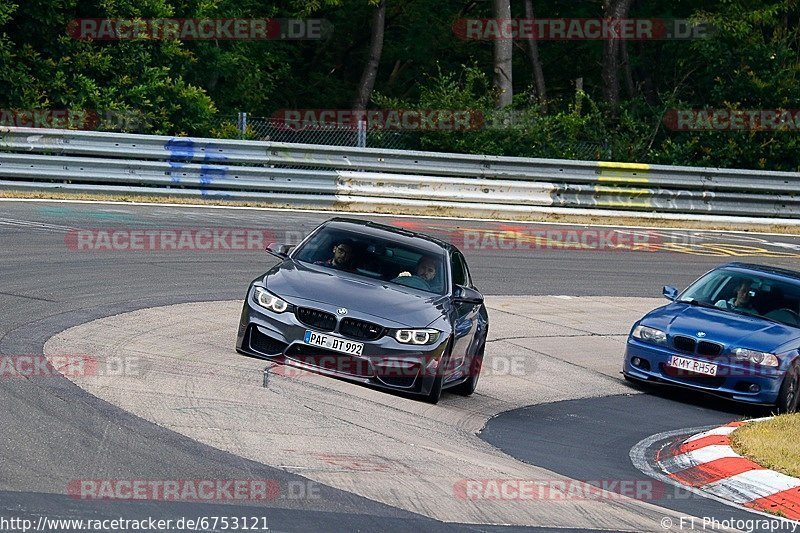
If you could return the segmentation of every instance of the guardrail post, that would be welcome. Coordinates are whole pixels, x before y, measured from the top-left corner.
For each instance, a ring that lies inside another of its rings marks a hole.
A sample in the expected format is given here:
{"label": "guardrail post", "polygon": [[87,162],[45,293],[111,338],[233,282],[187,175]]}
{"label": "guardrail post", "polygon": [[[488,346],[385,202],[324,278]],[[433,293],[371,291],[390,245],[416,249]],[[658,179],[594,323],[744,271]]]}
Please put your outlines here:
{"label": "guardrail post", "polygon": [[367,124],[365,118],[360,118],[357,124],[357,146],[362,148],[366,148],[367,134]]}
{"label": "guardrail post", "polygon": [[238,127],[241,134],[241,138],[244,139],[246,138],[247,130],[247,112],[238,112]]}

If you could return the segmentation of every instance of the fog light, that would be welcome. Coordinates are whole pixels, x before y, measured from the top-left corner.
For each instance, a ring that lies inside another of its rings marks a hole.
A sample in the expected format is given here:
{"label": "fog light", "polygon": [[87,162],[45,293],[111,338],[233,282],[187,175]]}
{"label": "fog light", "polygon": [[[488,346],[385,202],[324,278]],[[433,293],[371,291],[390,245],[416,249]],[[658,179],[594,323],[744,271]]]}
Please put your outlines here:
{"label": "fog light", "polygon": [[633,357],[631,361],[632,365],[638,367],[640,366],[642,361],[641,358],[637,357]]}
{"label": "fog light", "polygon": [[753,393],[757,393],[760,392],[760,386],[757,384],[751,384],[749,387],[749,391]]}

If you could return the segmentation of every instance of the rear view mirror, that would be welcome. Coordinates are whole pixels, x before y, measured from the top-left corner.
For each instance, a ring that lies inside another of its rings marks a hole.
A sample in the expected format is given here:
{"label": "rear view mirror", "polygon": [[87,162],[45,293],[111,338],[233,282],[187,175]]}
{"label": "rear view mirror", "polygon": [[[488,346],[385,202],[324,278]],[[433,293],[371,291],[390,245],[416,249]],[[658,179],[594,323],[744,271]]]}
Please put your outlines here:
{"label": "rear view mirror", "polygon": [[453,300],[458,303],[462,303],[479,304],[483,303],[484,299],[481,293],[474,289],[468,287],[457,285],[454,290],[453,296]]}
{"label": "rear view mirror", "polygon": [[266,251],[269,254],[279,258],[284,259],[288,258],[288,255],[294,247],[294,246],[286,244],[272,243],[267,246]]}
{"label": "rear view mirror", "polygon": [[662,293],[664,297],[671,301],[676,301],[678,294],[678,289],[674,287],[670,286],[663,286]]}

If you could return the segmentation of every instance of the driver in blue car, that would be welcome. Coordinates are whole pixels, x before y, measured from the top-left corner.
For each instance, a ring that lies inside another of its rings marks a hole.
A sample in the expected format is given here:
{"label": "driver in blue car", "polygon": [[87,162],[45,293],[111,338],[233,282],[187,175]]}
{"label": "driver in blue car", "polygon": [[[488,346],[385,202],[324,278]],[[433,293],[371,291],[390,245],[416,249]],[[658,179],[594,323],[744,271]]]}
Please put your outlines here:
{"label": "driver in blue car", "polygon": [[737,289],[735,296],[727,300],[719,300],[714,306],[722,308],[754,315],[759,315],[758,311],[753,307],[752,302],[754,295],[752,288],[753,281],[750,279],[743,279]]}

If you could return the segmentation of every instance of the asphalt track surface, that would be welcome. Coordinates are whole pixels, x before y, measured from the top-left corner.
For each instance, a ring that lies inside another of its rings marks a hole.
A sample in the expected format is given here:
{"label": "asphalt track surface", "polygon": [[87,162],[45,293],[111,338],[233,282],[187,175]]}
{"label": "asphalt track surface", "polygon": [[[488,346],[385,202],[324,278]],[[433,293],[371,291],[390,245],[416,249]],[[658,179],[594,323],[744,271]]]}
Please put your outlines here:
{"label": "asphalt track surface", "polygon": [[[469,526],[440,522],[341,491],[324,489],[319,500],[236,506],[185,503],[78,501],[64,495],[68,481],[87,478],[265,478],[300,481],[301,477],[225,453],[149,423],[84,392],[66,379],[37,380],[18,378],[0,380],[3,467],[0,473],[0,516],[114,518],[244,515],[266,517],[272,530],[478,530],[511,529],[498,526]],[[108,228],[130,229],[247,228],[265,229],[290,241],[331,216],[326,214],[134,206],[119,206],[30,202],[0,202],[0,355],[41,354],[46,341],[63,330],[94,320],[140,309],[174,304],[240,299],[250,281],[268,268],[272,261],[260,253],[248,251],[74,252],[65,243],[66,234],[75,229]],[[701,232],[676,251],[565,250],[554,247],[499,246],[490,240],[464,249],[474,278],[486,295],[551,295],[657,297],[664,283],[682,287],[722,261],[739,259],[790,267],[797,261],[800,239],[788,236],[758,236]],[[724,423],[748,414],[744,409],[702,398],[686,400],[669,393],[665,397],[635,395],[545,404],[506,413],[492,420],[481,436],[515,458],[578,479],[632,479],[637,473],[626,459],[629,449],[645,436],[672,429]],[[488,233],[499,230],[497,224],[425,219],[380,218],[376,221],[397,223],[435,234],[452,235],[454,231]],[[740,512],[710,501],[695,498],[682,502],[658,502],[662,506],[697,516],[735,517]],[[552,443],[575,445],[575,455],[554,451]],[[537,229],[564,231],[581,227],[535,225]],[[688,236],[683,232],[673,240],[684,244]],[[584,416],[563,418],[567,411]]]}

